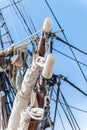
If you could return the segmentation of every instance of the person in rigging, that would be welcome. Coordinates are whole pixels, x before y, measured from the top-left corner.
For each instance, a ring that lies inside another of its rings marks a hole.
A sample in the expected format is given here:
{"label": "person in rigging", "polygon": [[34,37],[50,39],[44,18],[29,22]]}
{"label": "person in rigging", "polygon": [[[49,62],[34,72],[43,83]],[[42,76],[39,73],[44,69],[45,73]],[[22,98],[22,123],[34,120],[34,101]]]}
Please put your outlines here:
{"label": "person in rigging", "polygon": [[24,61],[21,55],[14,55],[11,59],[11,64],[13,64],[17,69],[16,82],[16,88],[18,92],[21,88],[22,82],[27,69],[28,68],[29,68],[30,63],[31,65],[31,58],[28,60]]}

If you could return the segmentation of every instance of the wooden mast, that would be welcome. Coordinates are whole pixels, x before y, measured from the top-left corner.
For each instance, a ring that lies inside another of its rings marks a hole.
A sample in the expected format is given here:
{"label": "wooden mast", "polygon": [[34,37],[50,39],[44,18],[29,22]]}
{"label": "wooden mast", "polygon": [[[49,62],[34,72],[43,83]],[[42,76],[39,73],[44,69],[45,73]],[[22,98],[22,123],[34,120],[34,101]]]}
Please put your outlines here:
{"label": "wooden mast", "polygon": [[[43,37],[41,37],[39,43],[38,48],[39,56],[43,56],[44,58],[45,50],[45,38]],[[43,95],[43,97],[40,96],[42,92],[38,91],[37,93],[38,107],[43,108],[44,102],[44,96],[46,95]],[[38,125],[39,121],[32,119],[31,120],[29,125],[29,129],[27,130],[37,130]]]}

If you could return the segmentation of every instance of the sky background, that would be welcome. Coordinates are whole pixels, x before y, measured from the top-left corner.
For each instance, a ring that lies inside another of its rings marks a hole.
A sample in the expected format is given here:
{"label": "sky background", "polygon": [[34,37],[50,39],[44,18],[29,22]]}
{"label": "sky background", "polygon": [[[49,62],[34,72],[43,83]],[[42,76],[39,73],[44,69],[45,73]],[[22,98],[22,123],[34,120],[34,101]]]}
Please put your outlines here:
{"label": "sky background", "polygon": [[[87,0],[47,0],[50,5],[57,19],[61,26],[64,30],[64,32],[69,42],[69,43],[83,51],[87,52]],[[76,62],[54,51],[53,52],[54,54],[56,59],[55,63],[54,72],[56,74],[61,74],[68,78],[68,80],[75,84],[76,86],[87,93],[87,83],[82,74]],[[47,17],[51,17],[53,21],[53,25],[52,32],[58,31],[60,29],[59,28],[53,16],[50,11],[45,2],[45,0],[25,0],[25,6],[28,11],[28,15],[30,14],[31,17],[34,24],[36,28],[36,30],[40,30],[43,24],[44,19]],[[27,35],[23,29],[19,21],[20,21],[12,7],[4,9],[4,7],[5,7],[10,4],[10,0],[0,0],[0,7],[2,10],[3,15],[6,23],[13,39],[14,43],[16,43],[21,40],[27,37]],[[71,86],[63,81],[61,83],[61,90],[68,103],[68,104],[83,110],[87,111],[87,97],[82,94],[76,90]],[[74,114],[79,125],[81,129],[82,130],[87,130],[87,113],[82,112],[74,109],[72,109],[73,114]],[[53,48],[54,48],[69,56],[73,58],[73,56],[71,52],[69,47],[63,43],[56,40],[54,40]],[[82,62],[87,65],[87,55],[85,55],[74,49],[73,50],[78,60]],[[61,109],[59,104],[58,110],[60,111],[60,112],[66,128],[67,130],[71,130],[71,129],[68,124],[68,122]],[[59,117],[58,113],[57,115],[57,119],[56,123],[55,130],[59,130],[57,129],[63,130]],[[87,78],[87,66],[82,65],[80,64],[81,67],[86,78]],[[58,36],[65,40],[62,33],[61,32]],[[9,45],[5,45],[6,48]]]}

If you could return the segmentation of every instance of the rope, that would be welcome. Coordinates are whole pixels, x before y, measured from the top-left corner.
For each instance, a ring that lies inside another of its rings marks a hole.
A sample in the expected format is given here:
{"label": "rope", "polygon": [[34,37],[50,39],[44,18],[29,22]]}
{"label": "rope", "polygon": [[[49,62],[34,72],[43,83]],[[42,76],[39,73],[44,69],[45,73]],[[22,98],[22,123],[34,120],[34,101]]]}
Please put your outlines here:
{"label": "rope", "polygon": [[[62,93],[63,92],[60,92],[63,100],[66,105],[66,108],[71,119],[75,129],[77,130],[76,127],[77,126],[79,130],[80,130],[80,128],[73,114],[66,101]],[[75,124],[76,124],[76,125],[75,126]]]}
{"label": "rope", "polygon": [[32,33],[26,21],[20,11],[14,0],[13,1],[13,2],[20,15],[27,28],[30,33],[31,35]]}
{"label": "rope", "polygon": [[65,128],[61,115],[58,109],[58,113],[62,124],[64,130],[65,130]]}
{"label": "rope", "polygon": [[[13,45],[14,47],[29,39],[33,37],[37,34],[41,32],[41,30],[38,31],[31,35],[21,40]],[[0,53],[2,53],[8,50],[10,48],[7,48],[2,51]],[[27,44],[31,43],[31,41],[27,43]],[[24,44],[23,43],[23,45],[24,45]]]}
{"label": "rope", "polygon": [[[70,125],[70,124],[73,130],[74,130],[75,127],[75,130],[76,130],[76,126],[78,127],[79,130],[80,130],[80,128],[71,110],[70,110],[70,107],[71,107],[78,110],[87,113],[87,111],[85,111],[75,107],[74,107],[67,104],[66,100],[65,100],[64,96],[63,96],[64,103],[61,102],[59,99],[59,102],[68,120]],[[65,108],[62,106],[65,105],[67,109],[69,115],[71,119],[71,122],[67,114],[66,110],[65,110]],[[57,92],[56,92],[57,90],[55,91],[55,89],[54,90],[55,95],[57,95]],[[58,102],[57,100],[53,100],[54,101],[57,103]],[[72,125],[72,123],[74,124]],[[75,124],[77,125],[75,126]],[[72,121],[72,120],[74,120]],[[74,125],[74,127],[73,126]],[[53,95],[52,95],[53,96]],[[51,99],[52,100],[52,99]],[[64,128],[64,127],[63,128]]]}
{"label": "rope", "polygon": [[44,109],[40,108],[29,108],[27,109],[28,113],[32,119],[38,120],[42,120],[43,118],[44,113]]}
{"label": "rope", "polygon": [[[86,82],[87,82],[87,79],[78,61],[70,45],[69,46],[69,47],[75,59],[80,70]],[[54,18],[60,29],[62,29],[62,28],[57,19],[50,6],[47,1],[48,0],[45,0],[46,3],[52,14]],[[67,43],[69,43],[65,35],[64,31],[62,32],[65,39]]]}
{"label": "rope", "polygon": [[87,55],[87,53],[82,50],[81,50],[67,42],[61,39],[60,37],[56,36],[55,38],[65,44],[77,50],[83,54]]}
{"label": "rope", "polygon": [[[85,110],[80,109],[76,107],[69,105],[68,104],[69,107],[82,112],[87,113],[87,111]],[[63,103],[60,101],[59,101],[60,104],[67,105]]]}
{"label": "rope", "polygon": [[62,103],[61,106],[64,112],[69,123],[72,129],[73,130],[74,130],[74,129],[70,120],[63,106],[62,107]]}
{"label": "rope", "polygon": [[[69,81],[67,80],[68,81],[70,85],[74,85],[74,89],[75,88],[80,92],[86,96],[87,96],[87,94],[83,91],[81,90]],[[73,106],[67,104],[68,106],[74,109],[81,111],[85,113],[87,113],[87,111],[85,110],[80,109]],[[51,96],[51,100],[55,102],[57,102],[53,96],[53,100],[52,98],[53,94]],[[57,95],[56,92],[57,90],[54,89],[57,87],[53,87],[55,88],[53,89],[56,96]],[[59,101],[60,104],[67,105],[63,103]],[[66,81],[65,79],[64,81]],[[52,91],[52,93],[53,93],[53,92]]]}
{"label": "rope", "polygon": [[11,0],[10,1],[10,2],[14,10],[14,11],[20,22],[19,22],[22,28],[25,32],[27,35],[28,36],[29,35],[25,27],[24,26],[23,22],[22,21],[18,15],[18,14],[14,6],[12,5],[14,5],[11,1]]}
{"label": "rope", "polygon": [[61,30],[62,28],[57,19],[50,6],[47,1],[48,0],[45,0],[46,3],[52,14],[55,19],[55,20],[58,25]]}
{"label": "rope", "polygon": [[17,32],[16,27],[14,23],[14,21],[12,17],[12,13],[11,8],[9,8],[10,20],[11,18],[12,26],[13,27],[16,37],[17,41],[19,41],[19,38]]}
{"label": "rope", "polygon": [[60,80],[57,85],[58,85],[56,96],[56,104],[54,116],[54,121],[53,130],[54,130],[54,129],[56,118],[58,106],[59,95],[60,91]]}
{"label": "rope", "polygon": [[[67,57],[72,60],[77,61],[75,59],[65,54],[54,48],[53,49],[53,50]],[[79,63],[87,67],[87,64],[82,63],[84,62],[78,61]]]}
{"label": "rope", "polygon": [[[29,23],[32,25],[31,26],[32,29],[35,33],[37,31],[33,22],[30,16],[29,12],[25,3],[24,0],[22,0],[22,6],[24,10]],[[29,21],[30,21],[31,22],[29,22]]]}
{"label": "rope", "polygon": [[[15,4],[10,4],[0,9],[1,10],[3,10]],[[23,0],[18,0],[20,1],[15,2],[16,4],[22,1]]]}

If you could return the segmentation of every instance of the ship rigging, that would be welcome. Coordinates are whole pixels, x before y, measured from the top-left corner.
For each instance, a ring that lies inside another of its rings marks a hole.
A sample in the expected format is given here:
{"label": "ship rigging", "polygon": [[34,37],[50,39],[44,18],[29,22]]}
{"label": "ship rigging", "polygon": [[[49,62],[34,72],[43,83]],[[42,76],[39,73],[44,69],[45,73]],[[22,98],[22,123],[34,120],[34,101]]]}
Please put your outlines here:
{"label": "ship rigging", "polygon": [[[42,34],[42,28],[37,30],[32,19],[32,18],[26,5],[26,1],[22,0],[18,1],[12,0],[8,0],[6,6],[2,7],[0,10],[0,62],[0,130],[4,130],[6,129],[8,125],[8,121],[11,114],[14,100],[17,93],[16,86],[15,81],[16,83],[16,77],[17,71],[15,67],[11,64],[11,58],[15,55],[20,55],[24,58],[22,59],[25,60],[29,57],[33,57],[33,52],[37,51],[39,42],[40,42],[40,38]],[[33,119],[31,121],[30,126],[27,130],[31,130],[31,128],[35,130],[46,130],[44,129],[54,130],[58,129],[58,122],[60,122],[61,130],[66,130],[67,128],[65,124],[66,121],[63,121],[62,112],[65,120],[66,119],[69,126],[69,130],[82,130],[72,111],[73,109],[79,111],[86,113],[87,113],[85,110],[69,105],[64,95],[64,93],[68,93],[62,89],[62,84],[64,83],[63,87],[67,85],[72,88],[73,91],[78,92],[86,97],[87,93],[72,82],[66,76],[66,75],[56,73],[53,73],[51,79],[47,80],[46,78],[45,81],[46,85],[47,83],[46,94],[44,97],[43,106],[44,114],[42,119],[40,119],[39,124],[37,120]],[[71,44],[67,39],[64,31],[56,17],[48,1],[44,0],[45,3],[52,16],[56,22],[57,25],[59,29],[55,31],[53,31],[53,27],[52,26],[52,31],[46,35],[46,40],[45,42],[50,45],[49,53],[57,55],[57,54],[62,55],[77,63],[77,65],[80,71],[82,77],[87,84],[87,79],[83,67],[87,67],[87,64],[77,59],[77,57],[74,51],[78,51],[76,52],[83,54],[81,55],[87,56],[87,52],[86,52]],[[64,46],[69,47],[72,55],[72,57],[56,48],[58,47],[57,42],[62,43],[62,47]],[[8,25],[9,20],[8,22],[4,16],[4,10],[8,10],[9,12],[9,18],[14,31],[13,30],[10,34],[10,25]],[[15,15],[15,19],[13,18],[12,20],[12,10]],[[18,32],[17,27],[19,30],[19,35],[18,37]],[[36,91],[37,89],[37,84],[35,90]],[[16,23],[17,25],[14,24]],[[62,36],[63,38],[60,37]],[[13,38],[16,37],[15,39]]]}

